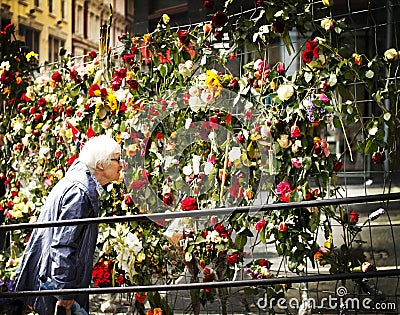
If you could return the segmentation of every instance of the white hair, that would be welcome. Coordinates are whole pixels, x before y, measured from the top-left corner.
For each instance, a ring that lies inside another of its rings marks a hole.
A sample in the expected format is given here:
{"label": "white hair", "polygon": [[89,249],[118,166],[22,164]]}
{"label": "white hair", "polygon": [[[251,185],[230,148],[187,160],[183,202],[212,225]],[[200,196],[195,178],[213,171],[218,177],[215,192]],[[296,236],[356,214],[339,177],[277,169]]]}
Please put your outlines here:
{"label": "white hair", "polygon": [[119,144],[113,139],[108,136],[104,135],[100,135],[95,137],[90,138],[84,145],[79,155],[79,160],[85,164],[89,169],[89,170],[94,171],[98,162],[101,162],[107,165],[111,163],[111,158],[113,158],[113,154],[121,154],[121,148]]}

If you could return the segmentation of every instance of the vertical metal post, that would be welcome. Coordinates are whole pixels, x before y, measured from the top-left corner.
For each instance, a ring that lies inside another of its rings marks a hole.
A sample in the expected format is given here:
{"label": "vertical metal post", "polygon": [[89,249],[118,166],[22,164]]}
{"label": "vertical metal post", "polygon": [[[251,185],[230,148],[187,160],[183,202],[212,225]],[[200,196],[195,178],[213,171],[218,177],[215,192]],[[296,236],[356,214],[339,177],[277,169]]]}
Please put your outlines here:
{"label": "vertical metal post", "polygon": [[[392,45],[393,39],[393,15],[392,0],[386,0],[386,11],[387,19],[386,17],[387,22],[386,35],[386,49],[390,49]],[[389,176],[390,169],[391,165],[390,166],[389,162],[387,158],[384,163],[385,177],[386,178],[390,177]],[[389,129],[387,125],[386,124],[384,128],[385,132],[385,136],[384,140],[387,144]],[[384,102],[385,106],[389,111],[390,109],[390,102],[387,98]],[[388,156],[388,148],[385,153],[386,157]],[[388,80],[386,84],[389,84],[390,77],[386,79]]]}

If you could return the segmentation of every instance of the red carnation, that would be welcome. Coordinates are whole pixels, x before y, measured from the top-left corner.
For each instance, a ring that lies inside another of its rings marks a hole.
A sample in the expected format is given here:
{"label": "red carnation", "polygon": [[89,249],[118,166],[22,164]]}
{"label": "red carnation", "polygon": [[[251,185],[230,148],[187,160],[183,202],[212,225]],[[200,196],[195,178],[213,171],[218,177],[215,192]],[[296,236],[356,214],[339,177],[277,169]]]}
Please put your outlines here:
{"label": "red carnation", "polygon": [[130,187],[133,190],[137,190],[145,187],[148,181],[147,180],[141,179],[142,180],[137,180],[133,182],[132,183]]}
{"label": "red carnation", "polygon": [[181,202],[182,210],[197,210],[198,208],[197,202],[195,198],[191,197],[186,197],[188,198],[184,198]]}

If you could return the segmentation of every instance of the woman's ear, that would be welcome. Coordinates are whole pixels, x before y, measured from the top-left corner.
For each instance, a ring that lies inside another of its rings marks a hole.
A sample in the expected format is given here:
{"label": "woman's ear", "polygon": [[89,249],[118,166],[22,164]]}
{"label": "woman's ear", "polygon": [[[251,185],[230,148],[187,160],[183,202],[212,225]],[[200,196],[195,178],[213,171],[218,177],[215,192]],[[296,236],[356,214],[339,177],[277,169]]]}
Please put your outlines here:
{"label": "woman's ear", "polygon": [[102,162],[97,162],[96,165],[96,169],[103,170],[104,170],[104,166]]}

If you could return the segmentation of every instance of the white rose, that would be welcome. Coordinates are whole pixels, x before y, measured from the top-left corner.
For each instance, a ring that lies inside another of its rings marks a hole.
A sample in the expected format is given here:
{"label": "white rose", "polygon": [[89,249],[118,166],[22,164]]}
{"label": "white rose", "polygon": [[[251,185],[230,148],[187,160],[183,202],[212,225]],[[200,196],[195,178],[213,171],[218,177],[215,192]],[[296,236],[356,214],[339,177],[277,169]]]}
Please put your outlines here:
{"label": "white rose", "polygon": [[398,58],[399,54],[394,48],[390,48],[392,49],[388,49],[384,54],[384,56],[385,60],[389,61],[396,60]]}
{"label": "white rose", "polygon": [[205,175],[210,175],[212,172],[214,168],[213,164],[210,162],[206,162],[205,164],[204,171]]}
{"label": "white rose", "polygon": [[192,122],[192,119],[191,118],[187,118],[185,122],[185,128],[187,131],[190,127]]}
{"label": "white rose", "polygon": [[198,175],[200,170],[200,164],[201,156],[195,155],[193,155],[192,159],[193,167],[193,171],[194,175]]}
{"label": "white rose", "polygon": [[239,159],[240,159],[241,155],[241,151],[240,147],[233,147],[229,153],[228,152],[229,159],[233,162]]}
{"label": "white rose", "polygon": [[188,176],[192,174],[193,171],[192,166],[188,165],[184,166],[182,170],[184,174],[184,175]]}
{"label": "white rose", "polygon": [[199,96],[200,94],[200,89],[198,87],[192,86],[189,90],[189,94],[192,96]]}
{"label": "white rose", "polygon": [[277,91],[278,97],[281,101],[285,101],[289,99],[293,96],[294,92],[294,89],[292,85],[290,84],[284,84],[280,86]]}
{"label": "white rose", "polygon": [[191,96],[189,100],[189,105],[192,111],[196,113],[202,108],[202,102],[199,96]]}

